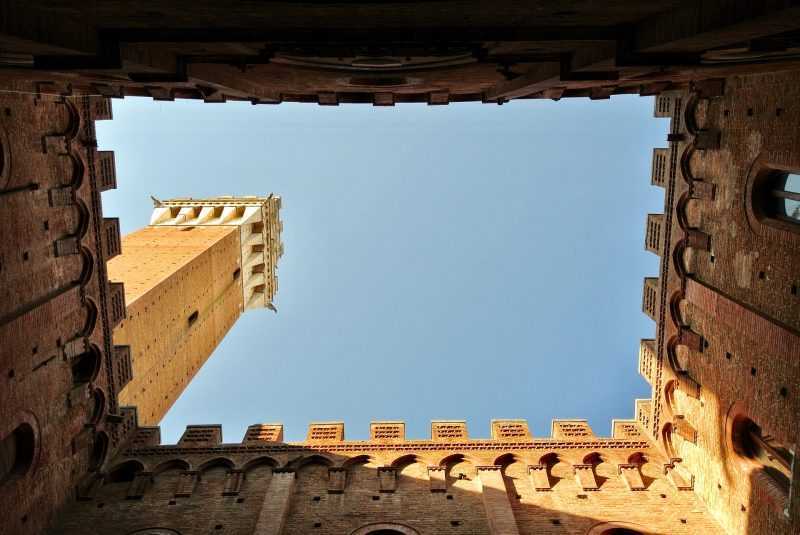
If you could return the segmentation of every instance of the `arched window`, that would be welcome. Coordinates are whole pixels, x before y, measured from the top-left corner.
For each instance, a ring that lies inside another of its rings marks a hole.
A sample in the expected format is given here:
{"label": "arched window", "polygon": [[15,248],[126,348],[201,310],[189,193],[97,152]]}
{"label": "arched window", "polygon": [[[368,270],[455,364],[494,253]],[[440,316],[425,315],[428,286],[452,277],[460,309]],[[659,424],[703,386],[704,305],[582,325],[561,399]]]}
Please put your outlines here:
{"label": "arched window", "polygon": [[800,228],[800,174],[776,170],[769,170],[760,175],[758,182],[753,191],[754,199],[754,207],[759,215],[763,218],[777,222],[784,228],[787,224],[796,229]]}
{"label": "arched window", "polygon": [[7,436],[0,440],[0,483],[22,476],[27,472],[33,461],[35,446],[35,441],[34,430],[29,424],[23,423],[16,428]]}
{"label": "arched window", "polygon": [[775,483],[782,493],[788,496],[790,486],[793,457],[791,452],[771,436],[763,433],[759,426],[749,419],[742,417],[734,422],[732,430],[732,441],[735,451],[742,456],[761,466],[762,470]]}

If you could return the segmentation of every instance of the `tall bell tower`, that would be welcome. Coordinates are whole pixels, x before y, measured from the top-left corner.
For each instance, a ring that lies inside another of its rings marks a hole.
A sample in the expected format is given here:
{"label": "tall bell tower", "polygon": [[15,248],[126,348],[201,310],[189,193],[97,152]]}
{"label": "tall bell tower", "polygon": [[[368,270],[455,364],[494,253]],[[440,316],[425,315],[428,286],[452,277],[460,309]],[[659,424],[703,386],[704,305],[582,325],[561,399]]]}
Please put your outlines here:
{"label": "tall bell tower", "polygon": [[277,290],[277,263],[283,252],[281,238],[280,197],[271,195],[265,197],[220,197],[208,199],[181,198],[164,201],[154,200],[155,206],[149,225],[122,238],[122,253],[108,262],[109,281],[125,283],[126,317],[114,330],[114,345],[130,346],[133,377],[119,395],[120,405],[136,405],[140,425],[157,425],[242,313],[248,309],[265,307],[276,310],[272,302]]}

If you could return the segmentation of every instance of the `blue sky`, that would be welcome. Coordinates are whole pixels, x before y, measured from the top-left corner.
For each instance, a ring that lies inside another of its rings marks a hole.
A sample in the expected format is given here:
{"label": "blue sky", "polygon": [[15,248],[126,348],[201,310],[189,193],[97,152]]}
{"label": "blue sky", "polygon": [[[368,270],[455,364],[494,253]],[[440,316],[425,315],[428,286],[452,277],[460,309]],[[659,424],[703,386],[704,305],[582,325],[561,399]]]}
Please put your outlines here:
{"label": "blue sky", "polygon": [[175,443],[187,424],[222,423],[225,442],[239,442],[247,425],[262,422],[283,422],[286,440],[302,440],[310,421],[344,420],[347,439],[366,439],[371,420],[405,420],[408,438],[428,438],[431,419],[464,419],[472,437],[488,437],[491,418],[527,418],[534,436],[548,436],[551,418],[586,418],[597,434],[608,435],[612,418],[632,418],[635,398],[649,396],[649,387],[636,371],[639,339],[653,336],[654,324],[641,311],[642,278],[657,274],[658,259],[643,248],[646,213],[663,211],[663,190],[649,185],[651,148],[665,145],[667,122],[652,118],[652,99],[620,95],[609,100],[515,101],[501,107],[481,104],[318,107],[304,104],[258,106],[242,103],[160,102],[135,98],[113,101],[114,120],[98,123],[99,148],[115,150],[118,190],[103,194],[104,213],[120,217],[124,234],[146,225],[152,208],[150,197],[281,194],[285,252],[279,267],[278,315],[263,309],[244,314],[161,423],[163,442]]}

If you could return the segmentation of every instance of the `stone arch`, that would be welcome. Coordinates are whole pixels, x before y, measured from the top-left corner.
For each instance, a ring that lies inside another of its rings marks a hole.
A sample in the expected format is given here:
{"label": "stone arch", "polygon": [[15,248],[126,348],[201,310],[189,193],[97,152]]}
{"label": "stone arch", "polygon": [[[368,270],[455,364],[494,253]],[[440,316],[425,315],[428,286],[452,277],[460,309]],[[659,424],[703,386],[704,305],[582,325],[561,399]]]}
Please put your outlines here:
{"label": "stone arch", "polygon": [[424,463],[424,460],[420,456],[413,454],[406,454],[408,455],[403,455],[394,459],[389,465],[390,466],[399,470],[400,470],[406,466],[415,463]]}
{"label": "stone arch", "polygon": [[196,487],[196,493],[199,499],[205,499],[216,500],[221,496],[225,486],[225,482],[229,472],[234,469],[235,465],[233,461],[224,457],[217,457],[206,461],[198,466],[198,479]]}
{"label": "stone arch", "polygon": [[115,465],[106,472],[105,479],[106,482],[127,482],[132,481],[136,474],[145,470],[145,466],[141,461],[134,459],[130,459]]}
{"label": "stone arch", "polygon": [[504,467],[515,462],[525,462],[522,458],[517,455],[513,453],[504,453],[494,459],[493,465],[498,466]]}
{"label": "stone arch", "polygon": [[670,416],[674,414],[678,413],[677,408],[675,396],[676,396],[677,385],[677,381],[674,379],[670,379],[664,387],[664,395],[665,407],[670,411]]}
{"label": "stone arch", "polygon": [[666,422],[662,428],[661,437],[662,441],[667,457],[671,459],[678,457],[673,440],[673,426],[671,422]]}
{"label": "stone arch", "polygon": [[94,256],[88,247],[81,245],[80,252],[82,263],[81,270],[78,281],[80,286],[83,287],[87,286],[91,280],[94,269]]}
{"label": "stone arch", "polygon": [[248,461],[242,466],[243,475],[243,479],[241,492],[249,494],[261,494],[265,493],[274,471],[281,465],[276,459],[269,456],[259,456]]}
{"label": "stone arch", "polygon": [[103,478],[102,485],[100,492],[103,498],[111,501],[124,500],[131,484],[140,472],[146,471],[143,463],[138,460],[132,459],[117,464],[107,471]]}
{"label": "stone arch", "polygon": [[190,464],[185,460],[176,458],[159,463],[152,471],[152,485],[147,494],[148,498],[153,501],[160,501],[172,499],[181,487],[181,482],[184,473],[190,469]]}
{"label": "stone arch", "polygon": [[197,470],[201,473],[220,466],[224,467],[228,470],[234,469],[235,463],[231,459],[224,457],[218,457],[206,461],[198,466]]}
{"label": "stone arch", "polygon": [[298,471],[305,466],[311,464],[321,464],[328,467],[334,466],[336,462],[327,456],[319,454],[310,455],[298,457],[288,462],[286,468],[293,470]]}
{"label": "stone arch", "polygon": [[242,466],[242,470],[246,473],[251,470],[255,469],[261,466],[268,466],[273,469],[277,468],[281,465],[277,460],[272,457],[268,456],[260,456],[249,460]]}
{"label": "stone arch", "polygon": [[455,454],[444,458],[441,462],[445,470],[446,483],[448,488],[470,492],[474,492],[474,486],[477,480],[477,469],[478,463],[468,456],[461,454]]}
{"label": "stone arch", "polygon": [[394,523],[373,523],[361,527],[353,531],[350,535],[420,535],[418,531],[406,525]]}
{"label": "stone arch", "polygon": [[72,359],[71,365],[73,382],[75,385],[94,382],[100,370],[102,358],[100,350],[94,344],[90,344],[84,352]]}
{"label": "stone arch", "polygon": [[23,421],[18,423],[9,433],[0,439],[0,477],[0,485],[9,481],[21,479],[29,473],[37,456],[38,444],[36,429],[30,423]]}
{"label": "stone arch", "polygon": [[586,532],[586,535],[650,535],[650,532],[646,531],[644,527],[638,524],[628,522],[616,521],[611,522],[604,522],[595,525]]}
{"label": "stone arch", "polygon": [[438,466],[446,468],[450,465],[459,462],[465,462],[465,461],[477,466],[477,465],[481,464],[478,459],[468,455],[460,453],[447,455],[439,460],[437,464]]}
{"label": "stone arch", "polygon": [[126,535],[182,535],[177,531],[172,529],[166,528],[157,528],[147,528],[130,532]]}
{"label": "stone arch", "polygon": [[104,463],[108,454],[109,442],[109,435],[104,431],[100,431],[95,434],[94,441],[89,453],[89,470],[94,471],[99,470]]}
{"label": "stone arch", "polygon": [[89,423],[95,425],[99,423],[105,412],[106,400],[106,396],[104,391],[100,387],[93,389],[91,397],[92,403],[92,412],[90,416]]}
{"label": "stone arch", "polygon": [[397,484],[398,488],[420,487],[424,483],[426,491],[429,491],[429,485],[428,464],[425,459],[417,455],[411,454],[402,456],[392,461],[390,466],[396,470]]}
{"label": "stone arch", "polygon": [[369,455],[360,455],[345,459],[338,464],[338,467],[346,469],[357,465],[375,462],[375,458]]}
{"label": "stone arch", "polygon": [[183,459],[170,459],[172,460],[165,461],[157,465],[152,471],[154,476],[157,476],[162,473],[166,471],[173,470],[180,470],[184,471],[192,469],[190,463]]}
{"label": "stone arch", "polygon": [[519,500],[533,493],[533,489],[528,471],[528,465],[520,456],[513,453],[508,453],[498,456],[494,461],[494,465],[501,467],[503,479],[508,496],[513,509],[517,510],[519,505]]}

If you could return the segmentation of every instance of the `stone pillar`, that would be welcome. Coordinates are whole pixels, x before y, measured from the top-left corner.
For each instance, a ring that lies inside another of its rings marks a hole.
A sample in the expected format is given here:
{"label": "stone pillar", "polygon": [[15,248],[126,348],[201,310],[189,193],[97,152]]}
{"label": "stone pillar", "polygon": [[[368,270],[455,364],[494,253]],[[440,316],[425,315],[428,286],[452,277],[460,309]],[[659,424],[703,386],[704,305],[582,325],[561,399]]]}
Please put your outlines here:
{"label": "stone pillar", "polygon": [[482,497],[486,513],[491,535],[519,535],[518,529],[504,481],[501,466],[496,466],[477,466],[478,480],[481,486]]}
{"label": "stone pillar", "polygon": [[256,524],[254,535],[280,535],[283,530],[289,510],[291,497],[295,482],[295,471],[274,471],[267,490]]}

